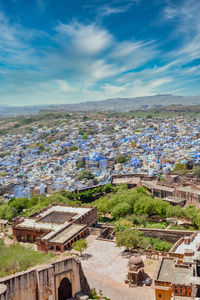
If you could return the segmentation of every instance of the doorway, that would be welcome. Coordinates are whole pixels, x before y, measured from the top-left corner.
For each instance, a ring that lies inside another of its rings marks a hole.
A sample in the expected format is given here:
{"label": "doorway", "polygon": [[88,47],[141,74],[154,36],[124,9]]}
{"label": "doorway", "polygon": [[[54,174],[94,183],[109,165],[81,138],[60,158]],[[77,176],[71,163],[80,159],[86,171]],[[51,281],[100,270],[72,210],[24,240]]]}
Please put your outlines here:
{"label": "doorway", "polygon": [[65,300],[72,297],[72,288],[71,283],[68,278],[67,279],[66,277],[61,280],[60,285],[58,289],[58,300]]}

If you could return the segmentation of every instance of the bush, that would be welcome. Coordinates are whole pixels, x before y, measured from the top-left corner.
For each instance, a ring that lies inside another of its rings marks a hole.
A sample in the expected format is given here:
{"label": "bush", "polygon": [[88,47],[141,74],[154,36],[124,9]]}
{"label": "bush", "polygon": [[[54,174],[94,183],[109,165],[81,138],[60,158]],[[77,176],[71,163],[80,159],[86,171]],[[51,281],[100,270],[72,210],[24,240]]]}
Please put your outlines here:
{"label": "bush", "polygon": [[79,172],[77,179],[79,180],[86,179],[90,180],[88,179],[93,179],[94,177],[94,176],[91,170],[87,169],[85,169],[85,170],[80,173]]}
{"label": "bush", "polygon": [[196,177],[199,178],[200,178],[200,166],[194,166],[193,168],[193,172]]}
{"label": "bush", "polygon": [[32,267],[38,264],[50,262],[48,260],[54,256],[50,251],[48,254],[42,254],[36,251],[29,249],[28,249],[23,246],[19,244],[12,245],[8,246],[5,245],[3,240],[0,240],[0,277],[2,277],[18,272],[24,271],[31,267]]}
{"label": "bush", "polygon": [[172,248],[173,244],[163,241],[158,238],[155,238],[145,237],[143,233],[139,231],[130,229],[125,229],[124,231],[120,231],[116,233],[116,240],[117,246],[124,246],[129,250],[136,249],[134,248],[139,248],[146,249],[148,245],[151,245],[154,250],[165,251],[169,252],[168,251]]}
{"label": "bush", "polygon": [[83,134],[83,137],[82,135],[81,140],[87,140],[88,138],[88,134],[84,133],[86,134]]}
{"label": "bush", "polygon": [[126,215],[131,214],[132,210],[130,205],[129,204],[125,202],[120,202],[122,203],[118,203],[111,211],[111,215],[115,218],[126,216]]}
{"label": "bush", "polygon": [[103,189],[106,193],[109,193],[114,191],[114,189],[112,185],[113,184],[108,183],[110,184],[106,184]]}
{"label": "bush", "polygon": [[127,159],[125,155],[118,155],[115,159],[115,164],[120,163],[124,163],[128,160]]}
{"label": "bush", "polygon": [[75,145],[73,145],[68,149],[71,151],[77,151],[78,149],[79,148]]}
{"label": "bush", "polygon": [[185,175],[187,172],[187,168],[185,164],[181,163],[177,163],[174,168],[173,171],[175,173],[179,175]]}
{"label": "bush", "polygon": [[82,239],[78,240],[72,244],[72,248],[80,253],[80,256],[82,256],[82,252],[88,248],[88,245],[86,240]]}

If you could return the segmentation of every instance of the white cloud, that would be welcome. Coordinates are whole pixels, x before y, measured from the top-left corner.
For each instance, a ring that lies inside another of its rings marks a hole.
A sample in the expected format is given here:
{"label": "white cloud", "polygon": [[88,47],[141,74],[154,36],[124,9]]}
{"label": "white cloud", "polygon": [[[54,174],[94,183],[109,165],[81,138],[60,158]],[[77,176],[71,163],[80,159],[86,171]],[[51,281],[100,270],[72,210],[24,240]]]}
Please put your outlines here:
{"label": "white cloud", "polygon": [[55,81],[61,91],[66,92],[68,92],[72,90],[71,86],[64,80],[60,80],[59,79],[55,80]]}
{"label": "white cloud", "polygon": [[58,26],[56,28],[57,31],[64,36],[68,37],[75,51],[76,51],[82,54],[95,55],[109,47],[112,42],[112,35],[105,30],[100,28],[94,24],[86,25],[81,24],[76,22],[75,22],[71,24],[62,24],[62,23]]}
{"label": "white cloud", "polygon": [[[97,100],[115,97],[132,97],[150,95],[175,91],[181,91],[190,74],[199,74],[199,67],[180,67],[189,60],[199,55],[198,32],[196,28],[192,30],[193,36],[189,38],[187,34],[186,24],[190,21],[185,22],[184,47],[176,49],[167,55],[159,49],[157,41],[129,40],[118,41],[116,37],[104,27],[96,24],[82,24],[74,21],[68,24],[59,23],[51,37],[35,30],[27,30],[16,24],[12,24],[4,14],[0,14],[0,59],[9,66],[1,70],[0,74],[4,84],[0,85],[1,98],[5,101],[23,101],[26,105],[28,100],[35,103],[66,103],[90,100]],[[177,12],[173,6],[171,12],[168,7],[167,21],[170,22],[177,18]],[[42,49],[32,43],[36,36],[44,38]],[[195,23],[199,23],[195,16]],[[189,13],[186,18],[191,18]],[[11,70],[10,66],[16,68]]]}
{"label": "white cloud", "polygon": [[129,4],[122,6],[117,7],[106,5],[100,8],[99,11],[100,15],[103,16],[108,16],[112,14],[116,14],[123,13],[129,10],[129,9],[132,5],[132,3],[129,3]]}
{"label": "white cloud", "polygon": [[188,62],[200,57],[200,1],[192,0],[186,0],[175,2],[171,1],[166,7],[164,11],[164,16],[169,22],[173,22],[175,25],[175,34],[182,40],[182,44],[180,48],[175,50],[173,54],[180,58],[179,59],[183,63],[188,61]]}

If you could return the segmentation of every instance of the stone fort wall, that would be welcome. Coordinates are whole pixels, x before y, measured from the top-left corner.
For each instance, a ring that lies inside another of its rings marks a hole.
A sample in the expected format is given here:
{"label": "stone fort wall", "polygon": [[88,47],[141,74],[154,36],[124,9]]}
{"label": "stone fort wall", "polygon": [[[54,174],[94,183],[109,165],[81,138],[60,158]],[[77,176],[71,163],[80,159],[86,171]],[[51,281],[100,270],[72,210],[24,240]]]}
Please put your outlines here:
{"label": "stone fort wall", "polygon": [[54,262],[50,265],[44,266],[39,266],[30,269],[24,272],[17,273],[13,275],[6,277],[0,279],[0,300],[58,300],[58,290],[62,279],[67,278],[71,284],[72,297],[75,297],[77,293],[82,292],[87,295],[89,295],[89,286],[82,270],[81,263],[77,260],[71,257],[63,259],[61,259]]}

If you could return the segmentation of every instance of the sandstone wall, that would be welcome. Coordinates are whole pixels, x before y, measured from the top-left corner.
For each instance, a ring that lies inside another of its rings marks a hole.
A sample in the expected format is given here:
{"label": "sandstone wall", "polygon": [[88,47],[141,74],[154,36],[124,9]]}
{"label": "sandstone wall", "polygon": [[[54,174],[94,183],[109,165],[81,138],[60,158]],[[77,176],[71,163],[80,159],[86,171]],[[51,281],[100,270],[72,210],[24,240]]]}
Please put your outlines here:
{"label": "sandstone wall", "polygon": [[148,236],[154,238],[160,238],[161,240],[165,240],[168,242],[174,243],[180,239],[182,237],[186,236],[190,236],[194,233],[193,231],[177,230],[167,230],[157,229],[149,228],[151,229],[145,228],[140,228],[134,229],[133,227],[133,230],[138,230],[143,232],[145,236]]}
{"label": "sandstone wall", "polygon": [[85,294],[89,294],[89,286],[82,270],[81,263],[70,256],[69,258],[61,259],[55,262],[50,265],[37,267],[30,269],[24,272],[17,273],[11,276],[0,279],[0,300],[58,300],[58,290],[60,283],[63,278],[68,278],[72,286],[72,295],[74,298],[76,294],[81,291]]}

